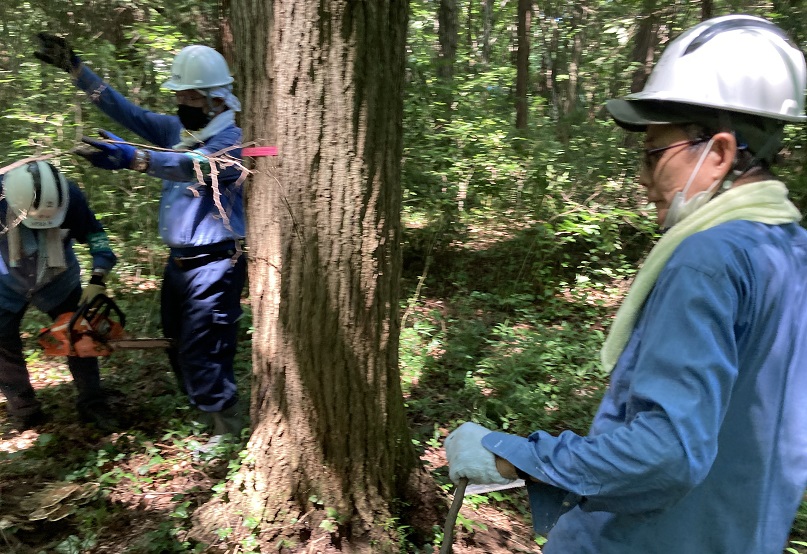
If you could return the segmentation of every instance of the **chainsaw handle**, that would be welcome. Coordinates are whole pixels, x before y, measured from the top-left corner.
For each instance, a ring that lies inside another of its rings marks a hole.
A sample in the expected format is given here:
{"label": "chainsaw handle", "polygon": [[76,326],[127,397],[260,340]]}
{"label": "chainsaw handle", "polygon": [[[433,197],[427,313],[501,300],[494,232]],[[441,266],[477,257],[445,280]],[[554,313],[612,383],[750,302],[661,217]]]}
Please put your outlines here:
{"label": "chainsaw handle", "polygon": [[101,310],[103,310],[103,315],[108,318],[109,315],[113,310],[116,314],[121,327],[125,327],[125,315],[118,306],[111,298],[104,294],[98,294],[89,302],[85,304],[82,310],[85,314],[88,321],[92,321]]}
{"label": "chainsaw handle", "polygon": [[75,350],[74,346],[74,335],[73,330],[76,324],[84,315],[87,304],[86,303],[79,306],[77,310],[73,313],[68,323],[66,336],[68,337],[69,348],[71,352]]}
{"label": "chainsaw handle", "polygon": [[103,294],[97,294],[90,302],[86,302],[80,305],[69,320],[67,336],[71,352],[75,349],[74,331],[76,324],[85,318],[88,322],[92,322],[103,308],[103,314],[106,318],[113,310],[117,315],[122,329],[125,325],[125,315],[111,298]]}

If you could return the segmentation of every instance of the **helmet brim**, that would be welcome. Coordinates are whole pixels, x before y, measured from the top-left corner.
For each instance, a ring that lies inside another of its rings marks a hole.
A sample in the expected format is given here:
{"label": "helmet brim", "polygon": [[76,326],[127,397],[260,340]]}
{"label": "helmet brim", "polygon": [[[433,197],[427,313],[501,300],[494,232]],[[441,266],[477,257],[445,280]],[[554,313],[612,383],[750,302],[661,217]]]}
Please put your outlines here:
{"label": "helmet brim", "polygon": [[628,131],[645,132],[649,125],[676,125],[697,124],[715,132],[721,129],[732,129],[737,135],[739,140],[752,152],[771,162],[781,142],[781,135],[785,122],[780,120],[751,115],[738,112],[721,111],[696,105],[657,101],[612,99],[606,102],[606,108],[617,124]]}
{"label": "helmet brim", "polygon": [[606,102],[606,109],[619,126],[629,131],[638,132],[646,131],[647,125],[683,124],[696,122],[700,119],[691,106],[686,109],[671,103],[634,101],[619,99],[611,99]]}
{"label": "helmet brim", "polygon": [[61,226],[65,219],[66,213],[66,209],[64,212],[52,218],[42,219],[38,219],[30,217],[24,217],[21,222],[25,227],[32,229],[47,229],[59,227]]}
{"label": "helmet brim", "polygon": [[189,85],[179,84],[171,80],[165,82],[161,85],[161,89],[173,91],[178,91],[189,90],[193,88]]}
{"label": "helmet brim", "polygon": [[203,87],[201,83],[195,83],[191,84],[178,82],[172,79],[165,82],[161,85],[161,89],[164,89],[172,91],[197,90],[206,90],[229,85],[233,83],[235,79],[231,78],[223,82],[205,83]]}

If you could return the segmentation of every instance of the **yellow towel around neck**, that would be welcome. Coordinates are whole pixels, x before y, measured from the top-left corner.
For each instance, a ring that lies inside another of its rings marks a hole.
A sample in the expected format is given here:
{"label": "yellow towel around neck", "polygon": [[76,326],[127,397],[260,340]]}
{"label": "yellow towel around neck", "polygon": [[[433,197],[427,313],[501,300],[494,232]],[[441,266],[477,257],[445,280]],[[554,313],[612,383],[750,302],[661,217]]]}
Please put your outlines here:
{"label": "yellow towel around neck", "polygon": [[600,353],[602,368],[607,372],[612,371],[629,339],[638,316],[660,273],[674,251],[684,239],[696,233],[732,220],[748,220],[773,225],[785,224],[800,221],[801,215],[797,208],[788,200],[788,191],[783,183],[773,180],[756,182],[735,187],[719,195],[666,232],[652,249],[636,276],[626,297],[618,311]]}

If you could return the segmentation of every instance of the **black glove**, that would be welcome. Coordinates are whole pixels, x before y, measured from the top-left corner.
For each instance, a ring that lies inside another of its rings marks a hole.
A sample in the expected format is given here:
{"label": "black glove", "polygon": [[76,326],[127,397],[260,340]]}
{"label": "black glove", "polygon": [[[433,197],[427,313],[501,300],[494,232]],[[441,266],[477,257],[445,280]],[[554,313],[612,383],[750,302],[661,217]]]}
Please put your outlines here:
{"label": "black glove", "polygon": [[67,72],[70,72],[78,68],[81,63],[80,59],[74,52],[67,41],[63,38],[59,36],[44,32],[41,32],[36,35],[40,43],[39,51],[34,52],[34,56],[44,62],[50,64]]}

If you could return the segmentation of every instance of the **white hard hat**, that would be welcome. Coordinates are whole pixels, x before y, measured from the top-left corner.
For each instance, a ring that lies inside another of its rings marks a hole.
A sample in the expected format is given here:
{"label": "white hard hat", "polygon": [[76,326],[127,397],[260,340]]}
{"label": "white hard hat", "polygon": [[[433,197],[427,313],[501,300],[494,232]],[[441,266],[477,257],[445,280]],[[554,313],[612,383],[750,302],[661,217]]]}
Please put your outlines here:
{"label": "white hard hat", "polygon": [[226,61],[220,53],[209,47],[201,45],[192,45],[184,48],[177,54],[173,61],[171,73],[171,78],[162,85],[163,88],[175,91],[212,88],[227,85],[233,82],[233,78],[230,74]]}
{"label": "white hard hat", "polygon": [[51,228],[60,226],[64,221],[69,201],[69,186],[66,178],[51,164],[41,161],[27,163],[12,170],[5,174],[3,182],[3,192],[9,208],[18,216],[22,218],[23,225],[30,228]]}
{"label": "white hard hat", "polygon": [[807,120],[804,111],[804,97],[807,78],[804,56],[779,27],[761,18],[743,15],[731,15],[711,19],[694,26],[669,44],[654,68],[643,90],[626,96],[624,100],[609,100],[606,108],[620,125],[631,130],[643,130],[648,124],[685,122],[686,116],[665,117],[665,107],[682,108],[693,106],[743,114],[785,122],[799,122]]}

